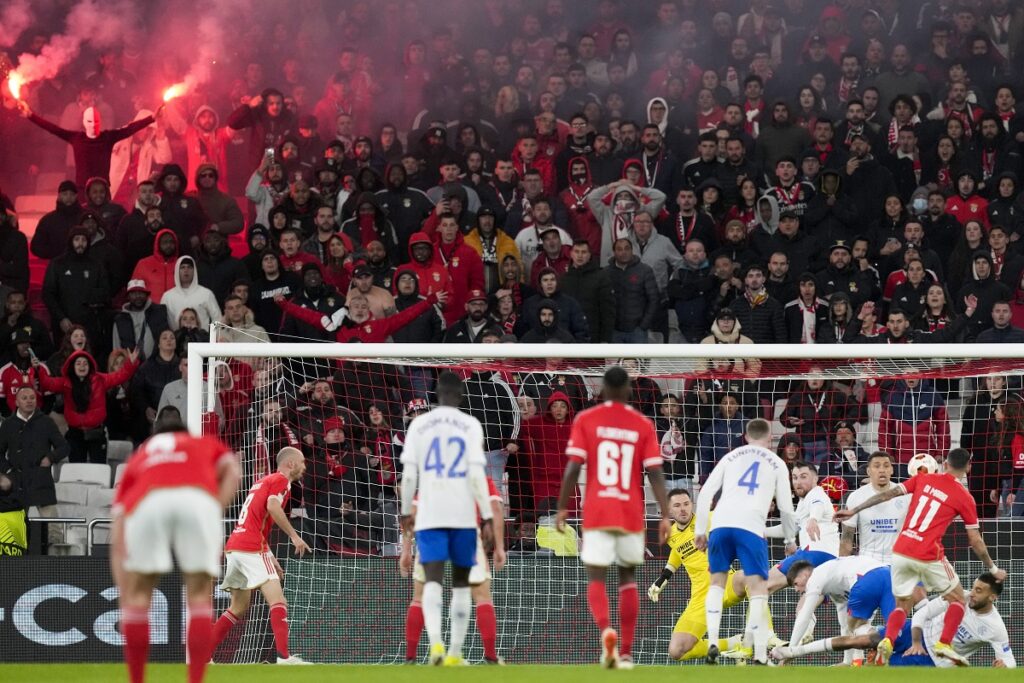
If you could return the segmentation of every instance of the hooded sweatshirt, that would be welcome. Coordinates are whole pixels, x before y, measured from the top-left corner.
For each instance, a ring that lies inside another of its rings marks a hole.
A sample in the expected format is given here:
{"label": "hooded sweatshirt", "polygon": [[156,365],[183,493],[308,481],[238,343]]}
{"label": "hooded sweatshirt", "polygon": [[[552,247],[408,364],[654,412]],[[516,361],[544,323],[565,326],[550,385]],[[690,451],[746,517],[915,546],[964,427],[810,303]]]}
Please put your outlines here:
{"label": "hooded sweatshirt", "polygon": [[[543,512],[550,509],[558,496],[565,467],[565,450],[570,436],[575,415],[571,400],[564,392],[555,390],[543,401],[543,410],[531,419],[524,421],[519,439],[525,454],[525,462],[529,463],[530,475],[533,487],[534,501],[537,510]],[[568,409],[564,422],[557,422],[551,412],[552,404],[562,401]]]}
{"label": "hooded sweatshirt", "polygon": [[[208,220],[198,200],[184,194],[188,179],[181,167],[173,163],[165,166],[157,182],[157,188],[161,197],[160,205],[164,221],[167,226],[175,231],[179,238],[180,249],[187,252],[191,249],[191,242],[193,238],[198,239],[208,224]],[[172,193],[164,189],[164,181],[171,176],[177,176],[180,180],[180,189],[176,192]]]}
{"label": "hooded sweatshirt", "polygon": [[[177,277],[177,263],[180,251],[178,238],[175,232],[168,228],[162,228],[154,237],[152,255],[140,260],[136,265],[130,279],[141,279],[146,282],[152,301],[159,302],[164,293],[175,286]],[[169,235],[175,240],[175,251],[170,257],[164,257],[158,248],[161,237],[165,234]]]}
{"label": "hooded sweatshirt", "polygon": [[[220,188],[220,172],[214,164],[204,163],[198,166],[193,176],[196,189],[194,193],[211,224],[215,224],[218,232],[225,235],[233,235],[242,231],[245,222],[243,214],[236,200]],[[199,187],[199,175],[205,172],[213,172],[217,180],[217,184],[213,188],[203,189]]]}
{"label": "hooded sweatshirt", "polygon": [[[138,367],[138,363],[127,359],[121,369],[113,373],[98,373],[96,362],[88,352],[79,350],[71,354],[63,365],[60,376],[52,377],[45,375],[40,376],[40,387],[47,392],[60,393],[64,398],[65,405],[64,414],[69,427],[85,430],[96,428],[103,424],[107,416],[105,395],[108,390],[121,384],[130,379]],[[74,373],[74,363],[78,357],[84,357],[89,361],[90,371],[86,378],[80,380]]]}
{"label": "hooded sweatshirt", "polygon": [[[198,108],[193,116],[192,123],[185,131],[185,142],[187,154],[188,178],[196,178],[201,165],[210,164],[218,170],[217,187],[223,192],[228,193],[227,179],[228,175],[227,150],[235,134],[228,126],[220,126],[220,120],[216,110],[206,104]],[[214,117],[213,129],[208,133],[200,129],[197,122],[200,115],[209,111]],[[191,187],[198,190],[198,182]]]}
{"label": "hooded sweatshirt", "polygon": [[[566,209],[568,217],[567,231],[574,237],[586,240],[590,246],[592,254],[600,254],[602,245],[601,226],[588,206],[587,201],[587,196],[594,188],[589,162],[585,156],[574,156],[568,162],[566,173],[568,186],[560,193],[559,198]],[[574,178],[569,175],[569,171],[575,163],[583,163],[586,170],[584,178]]]}
{"label": "hooded sweatshirt", "polygon": [[[596,188],[587,195],[586,201],[602,230],[600,263],[607,263],[612,256],[614,241],[620,237],[629,237],[632,231],[632,216],[638,211],[644,211],[657,220],[666,200],[666,194],[654,188],[633,187],[625,184],[616,186],[612,184]],[[615,200],[622,191],[628,193],[632,200],[632,209]]]}
{"label": "hooded sweatshirt", "polygon": [[181,264],[187,260],[195,266],[195,260],[190,256],[182,256],[175,262],[174,273],[175,287],[166,291],[160,301],[167,309],[169,322],[172,330],[177,330],[179,326],[179,317],[186,308],[191,308],[195,310],[199,319],[200,328],[206,330],[212,321],[220,320],[222,316],[222,311],[212,291],[198,283],[198,271],[194,277],[193,282],[187,287],[181,286],[179,269]]}
{"label": "hooded sweatshirt", "polygon": [[[419,230],[423,220],[427,217],[433,208],[433,204],[423,191],[408,186],[406,171],[400,163],[387,165],[384,174],[385,188],[376,192],[378,203],[394,226],[397,239],[397,246],[394,254],[401,257],[404,262],[410,236]],[[391,180],[392,170],[400,170],[400,180],[394,184]]]}

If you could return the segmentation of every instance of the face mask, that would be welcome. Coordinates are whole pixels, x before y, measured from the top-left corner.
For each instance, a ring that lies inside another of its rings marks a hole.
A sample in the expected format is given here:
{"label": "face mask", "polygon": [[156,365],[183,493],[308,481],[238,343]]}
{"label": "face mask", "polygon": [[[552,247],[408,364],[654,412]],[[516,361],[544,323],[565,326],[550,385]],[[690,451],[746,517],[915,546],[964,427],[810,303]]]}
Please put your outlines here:
{"label": "face mask", "polygon": [[634,200],[628,199],[615,200],[615,212],[628,212],[634,210],[635,206]]}
{"label": "face mask", "polygon": [[928,203],[926,198],[918,197],[913,199],[911,206],[914,213],[918,215],[925,213],[928,207]]}
{"label": "face mask", "polygon": [[100,129],[100,112],[94,107],[89,107],[83,111],[82,120],[84,130],[88,138],[94,139],[98,136]]}
{"label": "face mask", "polygon": [[573,174],[572,179],[573,183],[578,184],[584,184],[586,181],[586,174]]}

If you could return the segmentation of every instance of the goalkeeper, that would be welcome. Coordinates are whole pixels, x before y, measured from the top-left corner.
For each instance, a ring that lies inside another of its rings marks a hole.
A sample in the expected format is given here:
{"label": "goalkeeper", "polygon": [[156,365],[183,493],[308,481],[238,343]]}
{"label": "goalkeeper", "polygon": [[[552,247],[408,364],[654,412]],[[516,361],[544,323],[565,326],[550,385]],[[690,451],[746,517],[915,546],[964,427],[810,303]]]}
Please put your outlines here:
{"label": "goalkeeper", "polygon": [[[674,626],[669,648],[669,656],[675,660],[703,659],[708,652],[709,643],[704,637],[707,631],[706,624],[705,599],[710,583],[710,573],[706,551],[699,551],[694,545],[694,525],[693,500],[688,490],[676,488],[669,492],[669,513],[673,523],[667,542],[672,551],[662,574],[648,589],[648,596],[652,602],[658,602],[661,592],[678,569],[684,567],[691,583],[691,594],[689,602]],[[745,577],[742,571],[729,571],[724,598],[723,609],[737,605],[746,599],[744,582]],[[742,636],[736,635],[718,642],[719,650],[723,652],[742,646]],[[774,637],[771,642],[779,643]]]}

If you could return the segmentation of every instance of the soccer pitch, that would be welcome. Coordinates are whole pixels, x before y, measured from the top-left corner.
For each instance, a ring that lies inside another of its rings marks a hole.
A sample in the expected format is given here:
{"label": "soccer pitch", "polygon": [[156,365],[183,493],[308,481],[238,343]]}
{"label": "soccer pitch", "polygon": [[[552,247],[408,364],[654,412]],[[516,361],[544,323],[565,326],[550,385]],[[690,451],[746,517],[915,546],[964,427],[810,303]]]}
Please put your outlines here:
{"label": "soccer pitch", "polygon": [[[756,678],[759,683],[788,683],[817,680],[826,675],[821,667],[803,667],[757,668],[728,666],[710,667],[638,667],[631,671],[605,671],[595,666],[546,666],[468,667],[457,669],[405,666],[326,665],[297,667],[280,667],[269,665],[219,665],[209,669],[205,680],[213,682],[244,681],[248,683],[279,681],[290,683],[322,683],[326,680],[343,680],[355,683],[388,683],[477,682],[484,678],[490,683],[585,683],[621,680],[637,682],[663,683],[667,680],[695,676],[712,678],[717,683],[747,683]],[[933,681],[935,676],[951,681],[955,678],[959,682],[1019,681],[1020,674],[1012,670],[990,669],[878,668],[870,667],[865,669],[829,668],[830,682],[896,680],[902,683]],[[41,664],[37,665],[0,665],[0,681],[7,683],[107,683],[127,680],[126,670],[122,664]],[[184,665],[159,664],[147,667],[147,680],[156,683],[179,683],[187,678]]]}

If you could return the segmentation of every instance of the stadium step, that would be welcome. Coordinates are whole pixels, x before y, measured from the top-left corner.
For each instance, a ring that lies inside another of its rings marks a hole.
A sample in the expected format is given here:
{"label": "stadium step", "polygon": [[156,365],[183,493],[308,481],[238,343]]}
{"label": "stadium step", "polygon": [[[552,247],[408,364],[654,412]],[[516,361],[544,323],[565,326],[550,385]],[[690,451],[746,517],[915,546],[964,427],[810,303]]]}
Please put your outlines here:
{"label": "stadium step", "polygon": [[66,177],[65,173],[61,172],[44,172],[37,175],[36,186],[36,192],[41,194],[50,193],[55,193],[59,185]]}
{"label": "stadium step", "polygon": [[24,212],[45,213],[54,210],[56,198],[55,194],[37,194],[35,195],[24,195],[18,196],[15,200],[15,209],[20,214]]}

